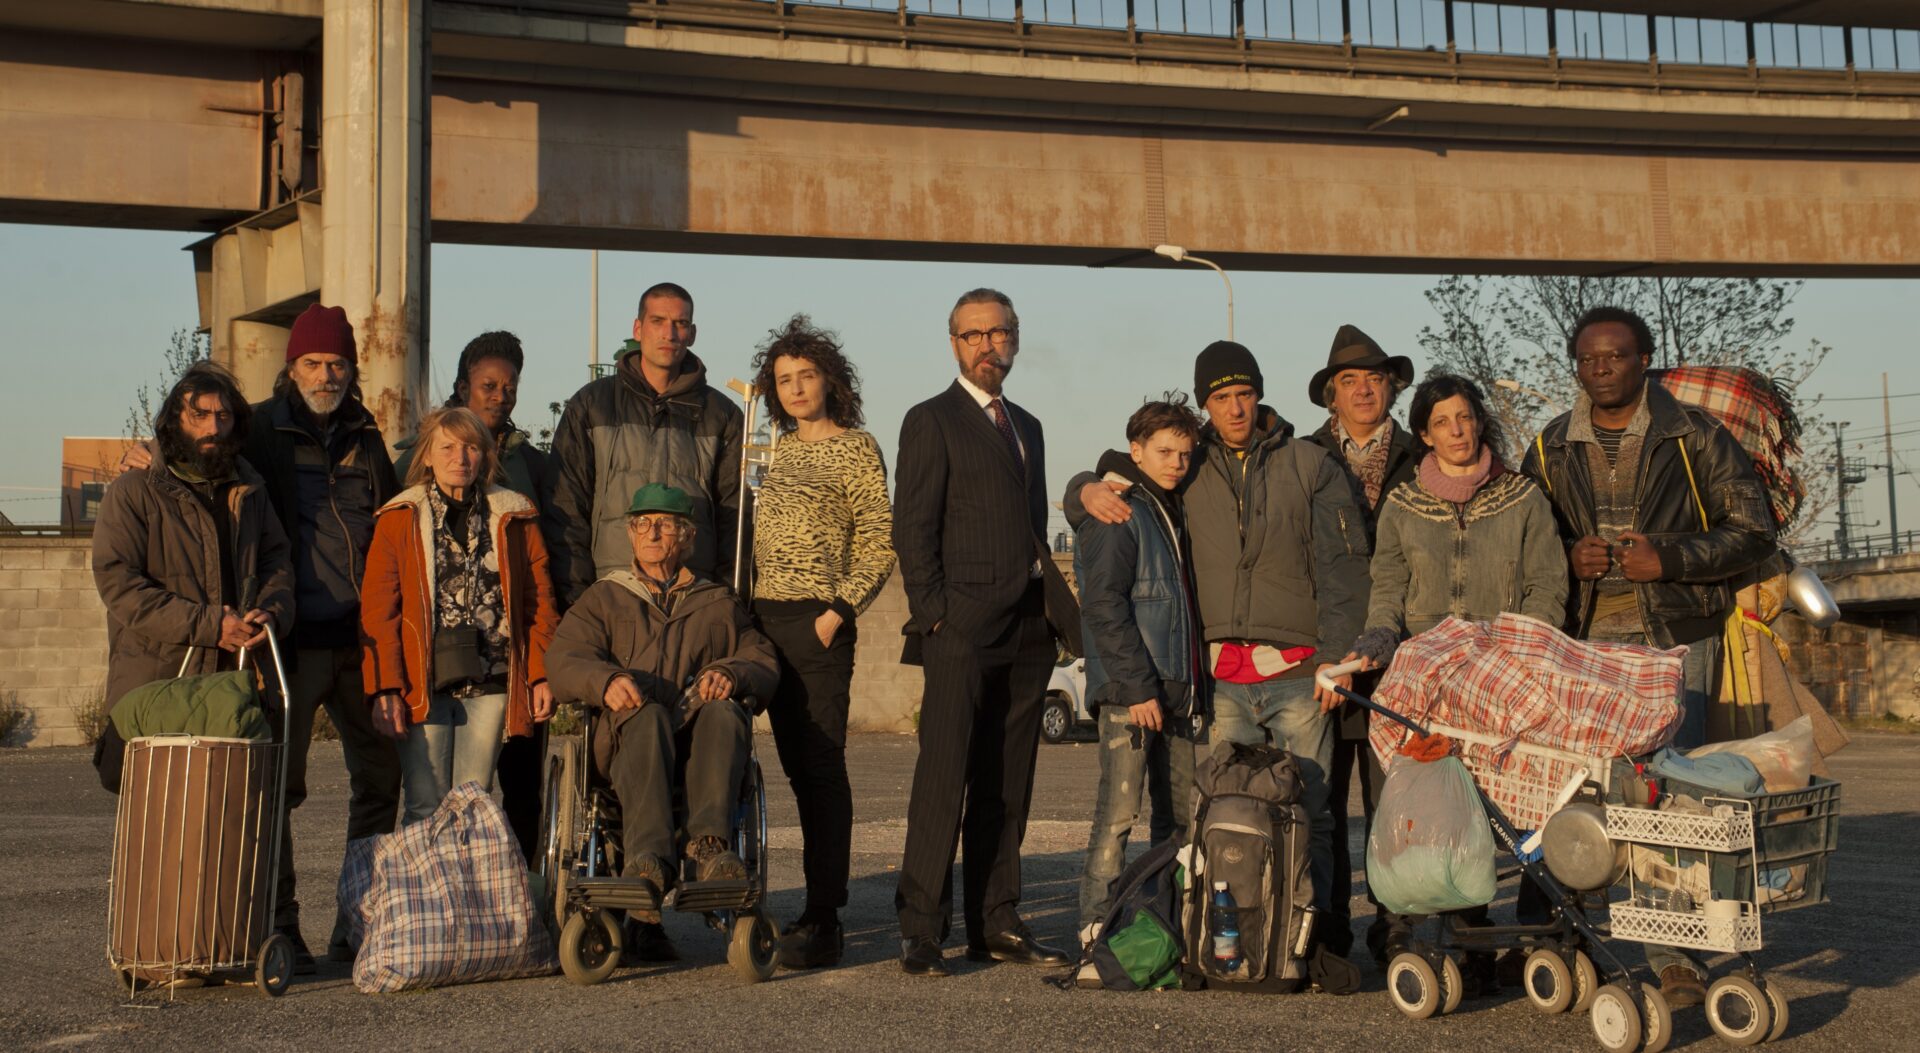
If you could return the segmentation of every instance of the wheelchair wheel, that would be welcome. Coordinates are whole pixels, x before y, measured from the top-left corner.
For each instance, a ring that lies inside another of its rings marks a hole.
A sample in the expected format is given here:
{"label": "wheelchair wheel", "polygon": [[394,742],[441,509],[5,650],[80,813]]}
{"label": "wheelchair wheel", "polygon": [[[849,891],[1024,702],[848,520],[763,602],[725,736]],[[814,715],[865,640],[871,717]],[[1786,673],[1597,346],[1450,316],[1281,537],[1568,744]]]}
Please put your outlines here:
{"label": "wheelchair wheel", "polygon": [[776,933],[771,919],[760,909],[737,913],[733,920],[728,952],[728,962],[738,977],[746,983],[756,983],[767,980],[773,975],[776,959]]}
{"label": "wheelchair wheel", "polygon": [[571,983],[583,986],[595,985],[607,979],[618,965],[623,951],[623,934],[620,920],[611,911],[587,909],[577,912],[568,917],[560,936],[558,950],[563,973]]}
{"label": "wheelchair wheel", "polygon": [[549,916],[552,929],[557,929],[566,915],[567,878],[576,848],[574,843],[580,805],[579,795],[582,743],[578,736],[556,736],[549,739],[544,788],[545,797],[540,838],[541,856],[538,863],[548,897],[542,908]]}

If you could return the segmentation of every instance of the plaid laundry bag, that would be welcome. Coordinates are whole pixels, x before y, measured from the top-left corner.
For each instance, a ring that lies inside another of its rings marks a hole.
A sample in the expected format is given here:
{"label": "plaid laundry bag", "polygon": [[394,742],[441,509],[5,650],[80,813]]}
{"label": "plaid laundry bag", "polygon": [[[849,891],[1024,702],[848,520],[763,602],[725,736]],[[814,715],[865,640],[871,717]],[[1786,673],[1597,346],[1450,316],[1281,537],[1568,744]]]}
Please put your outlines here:
{"label": "plaid laundry bag", "polygon": [[350,842],[338,889],[357,950],[353,973],[355,985],[364,993],[382,993],[547,974],[556,970],[553,943],[530,894],[526,866],[500,807],[477,781],[455,786],[430,817],[395,832]]}
{"label": "plaid laundry bag", "polygon": [[[1472,767],[1484,768],[1553,788],[1567,777],[1557,770],[1525,770],[1542,762],[1509,752],[1511,744],[1520,741],[1586,756],[1640,755],[1669,743],[1679,721],[1677,699],[1685,647],[1664,651],[1652,647],[1575,640],[1546,623],[1507,612],[1484,624],[1451,618],[1401,644],[1375,692],[1375,701],[1421,724],[1438,723],[1495,737],[1502,746],[1468,745],[1464,751]],[[1385,767],[1408,735],[1406,728],[1375,713],[1370,719],[1370,742]],[[1491,793],[1498,805],[1510,811],[1519,802]]]}

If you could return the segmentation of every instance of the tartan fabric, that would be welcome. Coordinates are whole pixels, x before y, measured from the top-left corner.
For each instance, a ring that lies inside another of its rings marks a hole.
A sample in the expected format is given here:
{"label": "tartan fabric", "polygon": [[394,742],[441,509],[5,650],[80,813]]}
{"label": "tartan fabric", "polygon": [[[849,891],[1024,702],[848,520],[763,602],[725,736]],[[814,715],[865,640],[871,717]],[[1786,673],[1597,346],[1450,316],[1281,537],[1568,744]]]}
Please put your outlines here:
{"label": "tartan fabric", "polygon": [[1798,421],[1788,394],[1766,376],[1751,368],[1724,366],[1683,366],[1665,370],[1650,370],[1648,374],[1679,401],[1703,409],[1717,418],[1749,455],[1768,494],[1777,525],[1785,526],[1798,510],[1805,493],[1804,485],[1795,475],[1789,463],[1801,453]]}
{"label": "tartan fabric", "polygon": [[[1401,644],[1374,695],[1377,702],[1421,724],[1435,722],[1494,736],[1508,743],[1519,741],[1589,756],[1648,753],[1669,741],[1676,727],[1684,648],[1667,651],[1632,645],[1576,641],[1543,622],[1507,612],[1484,624],[1451,618]],[[1370,720],[1370,742],[1384,765],[1408,734],[1405,728],[1375,713]]]}
{"label": "tartan fabric", "polygon": [[503,812],[480,783],[470,781],[454,788],[430,817],[398,831],[350,843],[339,890],[358,944],[353,982],[364,993],[383,993],[551,973],[556,965],[552,940],[529,893],[527,869]]}

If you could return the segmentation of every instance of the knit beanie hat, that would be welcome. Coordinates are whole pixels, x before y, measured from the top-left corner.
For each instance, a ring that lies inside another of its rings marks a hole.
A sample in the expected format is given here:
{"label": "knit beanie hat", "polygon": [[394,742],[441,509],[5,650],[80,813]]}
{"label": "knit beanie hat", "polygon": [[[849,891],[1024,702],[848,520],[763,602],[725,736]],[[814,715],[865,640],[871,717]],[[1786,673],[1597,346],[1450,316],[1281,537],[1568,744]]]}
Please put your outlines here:
{"label": "knit beanie hat", "polygon": [[1257,396],[1264,397],[1262,376],[1252,353],[1242,344],[1221,340],[1208,345],[1198,356],[1195,363],[1195,391],[1198,402],[1204,406],[1211,394],[1224,387],[1243,384],[1252,385]]}
{"label": "knit beanie hat", "polygon": [[292,362],[305,355],[318,353],[339,355],[357,364],[357,354],[352,327],[343,308],[315,304],[308,307],[294,322],[286,349],[286,362]]}

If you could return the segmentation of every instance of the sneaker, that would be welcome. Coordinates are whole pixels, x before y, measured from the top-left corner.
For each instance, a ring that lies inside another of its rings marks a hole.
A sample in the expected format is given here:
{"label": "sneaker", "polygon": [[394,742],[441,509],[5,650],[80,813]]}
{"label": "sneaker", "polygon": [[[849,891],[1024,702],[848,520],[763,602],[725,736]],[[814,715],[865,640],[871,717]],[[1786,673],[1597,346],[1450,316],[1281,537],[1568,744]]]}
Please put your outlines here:
{"label": "sneaker", "polygon": [[661,923],[637,920],[631,911],[625,924],[623,960],[627,964],[671,962],[680,961],[680,956]]}
{"label": "sneaker", "polygon": [[290,924],[276,928],[276,932],[286,937],[293,946],[293,975],[314,975],[317,970],[316,960],[304,942],[297,924]]}
{"label": "sneaker", "polygon": [[799,970],[838,966],[843,958],[843,927],[836,919],[824,922],[801,920],[789,925],[783,932],[777,952],[777,962],[781,968]]}
{"label": "sneaker", "polygon": [[1689,966],[1676,964],[1665,967],[1660,974],[1660,989],[1670,1009],[1682,1008],[1702,1005],[1706,998],[1706,988],[1700,977]]}
{"label": "sneaker", "polygon": [[748,872],[743,862],[720,838],[708,836],[694,839],[687,847],[687,857],[694,865],[694,881],[745,880]]}

